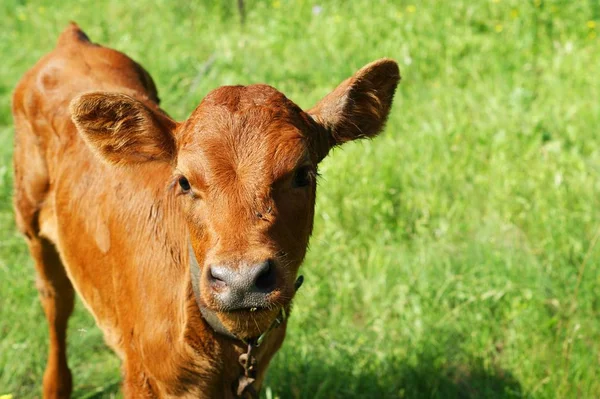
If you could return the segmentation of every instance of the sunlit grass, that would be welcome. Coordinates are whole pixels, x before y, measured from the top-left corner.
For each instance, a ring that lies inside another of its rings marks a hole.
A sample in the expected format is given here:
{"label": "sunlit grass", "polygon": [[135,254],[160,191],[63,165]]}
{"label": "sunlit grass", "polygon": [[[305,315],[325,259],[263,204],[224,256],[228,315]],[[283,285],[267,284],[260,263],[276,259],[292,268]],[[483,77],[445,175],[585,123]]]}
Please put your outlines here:
{"label": "sunlit grass", "polygon": [[[263,395],[283,398],[488,397],[600,397],[600,246],[597,242],[600,225],[600,88],[596,75],[600,68],[600,7],[596,1],[346,1],[246,1],[246,26],[240,26],[236,2],[190,2],[180,5],[164,1],[51,2],[6,0],[0,4],[0,253],[0,393],[20,398],[39,397],[47,343],[46,325],[35,293],[33,268],[22,239],[15,232],[10,204],[11,186],[12,123],[9,110],[10,94],[18,78],[54,45],[57,36],[69,20],[76,20],[94,40],[126,52],[144,65],[156,80],[165,110],[183,120],[210,89],[226,84],[265,82],[278,88],[303,107],[309,107],[363,64],[384,56],[397,59],[403,78],[386,131],[374,141],[352,144],[336,151],[322,164],[314,235],[303,271],[307,280],[298,295],[285,345],[272,364]],[[119,362],[104,345],[91,317],[80,306],[70,323],[70,362],[75,378],[75,398],[119,396]]]}

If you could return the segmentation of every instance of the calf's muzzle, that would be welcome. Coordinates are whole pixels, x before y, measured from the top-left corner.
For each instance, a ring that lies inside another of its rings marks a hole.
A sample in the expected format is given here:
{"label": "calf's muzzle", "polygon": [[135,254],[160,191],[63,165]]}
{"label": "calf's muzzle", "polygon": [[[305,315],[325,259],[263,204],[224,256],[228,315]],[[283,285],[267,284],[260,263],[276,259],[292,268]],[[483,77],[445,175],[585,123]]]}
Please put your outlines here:
{"label": "calf's muzzle", "polygon": [[214,298],[219,304],[224,311],[245,310],[255,308],[264,308],[269,306],[269,294],[275,290],[277,281],[276,269],[274,261],[269,259],[255,264],[242,264],[235,268],[224,264],[215,264],[211,265],[207,276]]}

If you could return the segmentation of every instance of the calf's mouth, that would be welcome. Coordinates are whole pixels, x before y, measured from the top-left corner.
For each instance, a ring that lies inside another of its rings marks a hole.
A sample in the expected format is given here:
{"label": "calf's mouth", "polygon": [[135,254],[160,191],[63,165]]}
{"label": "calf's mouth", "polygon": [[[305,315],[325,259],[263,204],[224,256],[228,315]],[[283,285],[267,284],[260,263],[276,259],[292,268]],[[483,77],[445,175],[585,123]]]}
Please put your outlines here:
{"label": "calf's mouth", "polygon": [[205,321],[218,333],[242,340],[259,337],[274,326],[282,323],[288,314],[291,301],[296,291],[303,282],[303,276],[298,277],[292,287],[287,287],[284,281],[276,273],[272,273],[276,267],[275,263],[270,261],[257,265],[258,270],[254,272],[252,284],[248,283],[246,276],[234,274],[238,272],[222,267],[211,266],[208,270],[201,270],[193,249],[190,244],[189,251],[191,282],[197,305]]}

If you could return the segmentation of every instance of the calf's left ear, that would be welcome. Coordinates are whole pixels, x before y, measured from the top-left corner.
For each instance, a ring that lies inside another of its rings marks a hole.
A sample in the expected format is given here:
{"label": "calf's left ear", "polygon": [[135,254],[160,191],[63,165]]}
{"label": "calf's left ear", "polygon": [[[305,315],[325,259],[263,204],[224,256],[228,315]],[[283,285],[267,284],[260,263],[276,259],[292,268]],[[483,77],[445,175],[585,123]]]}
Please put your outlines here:
{"label": "calf's left ear", "polygon": [[90,148],[108,163],[121,165],[136,164],[151,161],[173,162],[176,149],[174,134],[176,123],[156,107],[151,107],[132,97],[121,93],[103,92],[92,92],[84,94],[73,100],[70,106],[71,117],[83,138]]}
{"label": "calf's left ear", "polygon": [[392,104],[395,91],[400,79],[399,67],[396,62],[390,59],[381,59],[364,66],[351,77],[343,82],[333,91],[325,97],[307,112],[317,123],[322,128],[319,136],[314,141],[314,149],[318,162],[325,157],[331,148],[349,141],[362,138],[372,138],[381,132],[387,119]]}

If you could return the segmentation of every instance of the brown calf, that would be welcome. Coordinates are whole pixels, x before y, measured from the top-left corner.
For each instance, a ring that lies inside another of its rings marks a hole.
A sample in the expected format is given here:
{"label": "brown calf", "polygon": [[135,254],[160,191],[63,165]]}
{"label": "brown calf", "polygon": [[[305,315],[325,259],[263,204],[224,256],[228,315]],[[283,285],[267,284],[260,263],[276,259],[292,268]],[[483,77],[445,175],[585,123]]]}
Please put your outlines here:
{"label": "brown calf", "polygon": [[15,185],[14,204],[18,226],[25,236],[37,270],[37,289],[49,324],[50,348],[43,384],[45,398],[69,397],[73,385],[66,358],[66,329],[76,290],[104,333],[106,340],[123,361],[125,397],[230,397],[251,395],[260,388],[269,361],[281,345],[285,334],[285,317],[298,284],[297,273],[305,254],[313,223],[317,165],[333,147],[347,141],[379,134],[387,117],[399,78],[398,64],[385,58],[365,66],[306,113],[270,85],[222,87],[210,92],[186,122],[176,122],[159,108],[156,87],[146,70],[123,54],[95,44],[73,23],[60,36],[57,47],[24,76],[14,92],[13,111],[16,128],[14,160]]}

